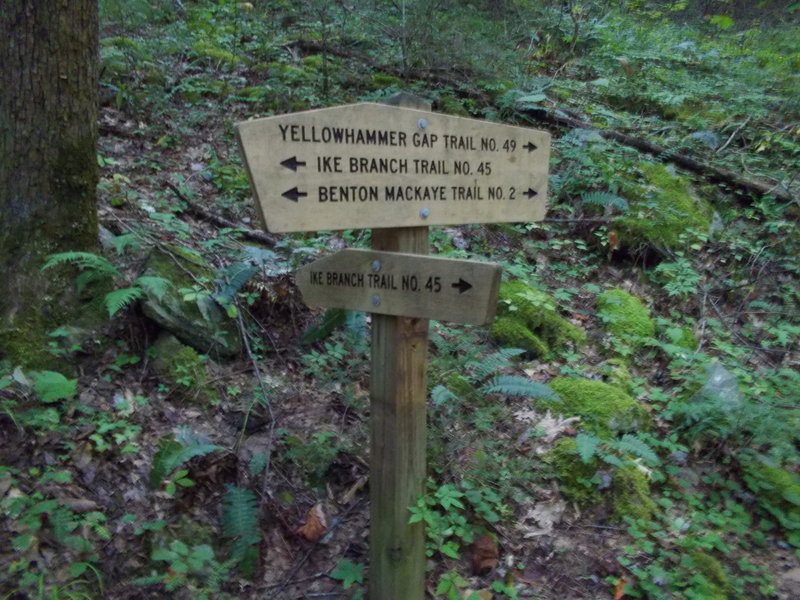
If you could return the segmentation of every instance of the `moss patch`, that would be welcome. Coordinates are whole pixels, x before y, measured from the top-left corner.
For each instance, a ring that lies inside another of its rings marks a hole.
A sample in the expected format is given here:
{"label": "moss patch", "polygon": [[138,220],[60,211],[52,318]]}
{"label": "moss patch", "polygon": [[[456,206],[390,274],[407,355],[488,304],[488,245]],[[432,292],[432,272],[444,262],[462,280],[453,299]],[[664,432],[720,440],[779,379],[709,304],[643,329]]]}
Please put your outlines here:
{"label": "moss patch", "polygon": [[560,438],[545,459],[553,469],[559,481],[559,488],[564,497],[581,507],[604,506],[616,521],[621,521],[626,517],[648,520],[656,509],[656,505],[650,498],[650,485],[646,475],[633,466],[616,469],[611,473],[611,486],[606,490],[601,490],[595,477],[599,469],[608,467],[596,459],[584,464],[578,453],[575,438]]}
{"label": "moss patch", "polygon": [[686,250],[709,231],[713,212],[709,204],[695,195],[689,182],[684,178],[674,175],[663,165],[654,165],[648,164],[642,167],[646,183],[641,184],[629,182],[624,189],[630,201],[630,210],[628,215],[614,221],[614,228],[619,235],[621,245],[629,248],[646,247],[662,250]]}
{"label": "moss patch", "polygon": [[561,398],[561,402],[547,403],[551,409],[566,416],[579,416],[584,428],[601,436],[608,435],[612,432],[622,432],[646,429],[650,421],[647,411],[630,396],[618,387],[603,382],[581,378],[559,377],[547,383]]}
{"label": "moss patch", "polygon": [[621,521],[626,517],[648,521],[656,510],[656,505],[650,497],[650,485],[647,476],[634,466],[615,470],[612,475],[611,494],[612,514],[616,520]]}
{"label": "moss patch", "polygon": [[154,366],[160,377],[175,388],[183,399],[203,405],[209,403],[215,405],[220,403],[219,393],[210,383],[205,364],[194,349],[183,344],[171,335],[162,335],[153,346],[156,357]]}
{"label": "moss patch", "polygon": [[638,297],[632,295],[619,288],[615,288],[602,293],[597,299],[598,314],[605,324],[608,331],[636,347],[641,346],[645,339],[655,337],[655,322],[649,310]]}
{"label": "moss patch", "polygon": [[686,557],[684,566],[691,572],[695,574],[692,581],[691,590],[700,597],[709,600],[737,600],[743,598],[734,589],[726,572],[721,562],[709,554],[697,551]]}
{"label": "moss patch", "polygon": [[522,280],[513,280],[501,284],[498,317],[493,325],[491,332],[494,339],[499,343],[507,347],[521,348],[541,357],[547,357],[552,350],[557,350],[570,341],[579,344],[586,341],[585,332],[572,324],[558,314],[554,299],[547,294],[530,286]]}

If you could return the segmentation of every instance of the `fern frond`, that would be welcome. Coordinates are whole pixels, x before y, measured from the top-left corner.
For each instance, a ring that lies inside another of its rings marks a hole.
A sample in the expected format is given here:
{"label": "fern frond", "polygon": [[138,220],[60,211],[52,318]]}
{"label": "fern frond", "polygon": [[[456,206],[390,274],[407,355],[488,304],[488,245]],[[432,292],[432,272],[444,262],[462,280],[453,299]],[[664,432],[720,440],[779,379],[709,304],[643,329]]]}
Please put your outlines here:
{"label": "fern frond", "polygon": [[614,208],[622,212],[627,212],[629,207],[628,203],[625,199],[613,194],[605,192],[589,192],[591,193],[584,194],[581,201],[583,205],[597,205],[603,207],[603,208],[608,207]]}
{"label": "fern frond", "polygon": [[511,359],[525,352],[521,349],[510,348],[506,349],[502,349],[485,357],[479,361],[476,361],[469,364],[473,374],[475,381],[480,381],[497,372],[512,365]]}
{"label": "fern frond", "polygon": [[205,455],[223,449],[222,447],[197,438],[189,437],[176,441],[172,435],[161,438],[159,448],[153,459],[153,464],[150,475],[150,481],[151,487],[156,488],[160,487],[162,481],[166,478],[179,466],[195,457]]}
{"label": "fern frond", "polygon": [[301,344],[306,345],[319,341],[327,337],[336,329],[346,323],[348,311],[341,309],[335,308],[326,310],[319,324],[311,327],[304,332],[301,339]]}
{"label": "fern frond", "polygon": [[132,249],[137,250],[140,248],[139,237],[137,233],[128,233],[113,237],[110,241],[117,253],[117,255],[121,255],[127,247],[131,247]]}
{"label": "fern frond", "polygon": [[223,501],[223,517],[222,528],[224,536],[231,539],[232,553],[230,558],[238,563],[245,562],[249,563],[257,551],[256,545],[260,542],[257,498],[252,491],[237,486],[229,485]]}
{"label": "fern frond", "polygon": [[649,445],[639,438],[631,434],[624,434],[617,444],[618,448],[623,451],[641,458],[651,465],[656,465],[660,463],[658,456]]}
{"label": "fern frond", "polygon": [[485,393],[497,392],[505,395],[521,397],[527,397],[558,402],[561,398],[550,387],[544,384],[531,381],[524,377],[518,376],[507,375],[503,376],[497,376],[487,383],[481,390]]}
{"label": "fern frond", "polygon": [[92,253],[72,251],[54,254],[50,255],[41,270],[43,271],[62,264],[74,264],[81,270],[89,270],[94,271],[103,276],[111,278],[122,276],[116,268],[110,261],[103,257]]}
{"label": "fern frond", "polygon": [[436,406],[440,406],[458,400],[457,396],[449,389],[445,386],[441,385],[437,385],[431,392],[431,399],[435,407]]}
{"label": "fern frond", "polygon": [[109,316],[112,317],[120,310],[140,299],[144,296],[144,289],[140,287],[130,287],[112,291],[105,296],[103,301],[109,313]]}
{"label": "fern frond", "polygon": [[583,463],[588,463],[597,452],[598,447],[601,442],[600,438],[594,435],[585,433],[579,433],[575,438],[577,450]]}
{"label": "fern frond", "polygon": [[224,269],[220,274],[218,281],[220,290],[218,295],[228,301],[232,301],[234,297],[242,288],[249,279],[259,271],[259,267],[253,265],[245,262],[237,261]]}
{"label": "fern frond", "polygon": [[156,276],[139,276],[133,283],[134,286],[139,287],[156,297],[160,301],[169,288],[172,284],[171,281],[165,278]]}

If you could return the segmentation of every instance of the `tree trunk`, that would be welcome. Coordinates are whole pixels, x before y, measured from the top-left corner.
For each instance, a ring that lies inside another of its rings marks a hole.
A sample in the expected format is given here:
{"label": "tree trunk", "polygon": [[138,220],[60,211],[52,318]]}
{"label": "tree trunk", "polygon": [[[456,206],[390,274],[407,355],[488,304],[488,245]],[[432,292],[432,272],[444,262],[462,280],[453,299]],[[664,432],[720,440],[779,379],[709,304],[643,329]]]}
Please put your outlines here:
{"label": "tree trunk", "polygon": [[68,283],[51,272],[40,273],[45,256],[58,251],[95,249],[97,242],[96,190],[98,175],[96,155],[97,133],[97,93],[98,13],[97,0],[5,0],[0,11],[0,357],[20,364],[35,364],[46,347],[46,332],[64,322],[71,299]]}

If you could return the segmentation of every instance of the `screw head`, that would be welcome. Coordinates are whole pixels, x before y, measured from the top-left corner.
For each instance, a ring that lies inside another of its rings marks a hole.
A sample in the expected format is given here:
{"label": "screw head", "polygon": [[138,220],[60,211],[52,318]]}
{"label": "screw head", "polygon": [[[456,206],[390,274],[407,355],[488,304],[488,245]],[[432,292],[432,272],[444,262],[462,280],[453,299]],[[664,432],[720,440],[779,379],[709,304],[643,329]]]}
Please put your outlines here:
{"label": "screw head", "polygon": [[424,208],[420,210],[420,217],[424,219],[426,219],[430,214],[430,209],[428,208]]}
{"label": "screw head", "polygon": [[374,262],[373,260],[371,267],[373,272],[377,272],[380,271],[382,265],[381,264],[379,260],[375,260]]}
{"label": "screw head", "polygon": [[428,124],[426,119],[420,119],[418,122],[418,127],[423,130],[426,129],[427,125]]}
{"label": "screw head", "polygon": [[379,306],[381,301],[380,298],[380,296],[376,294],[372,296],[372,302],[373,306]]}

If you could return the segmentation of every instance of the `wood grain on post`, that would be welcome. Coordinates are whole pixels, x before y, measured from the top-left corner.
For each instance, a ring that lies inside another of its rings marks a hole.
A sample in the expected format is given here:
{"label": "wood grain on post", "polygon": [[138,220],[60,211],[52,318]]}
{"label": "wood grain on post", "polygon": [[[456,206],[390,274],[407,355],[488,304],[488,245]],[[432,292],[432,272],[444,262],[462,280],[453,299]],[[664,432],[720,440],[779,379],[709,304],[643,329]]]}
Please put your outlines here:
{"label": "wood grain on post", "polygon": [[[428,320],[372,314],[370,505],[370,553],[369,600],[423,600],[425,587],[425,533],[423,523],[409,524],[410,508],[424,492],[426,469],[426,385]],[[428,226],[372,230],[372,250],[427,254],[429,247]],[[407,94],[400,94],[386,103],[423,110],[430,110],[430,104]]]}

